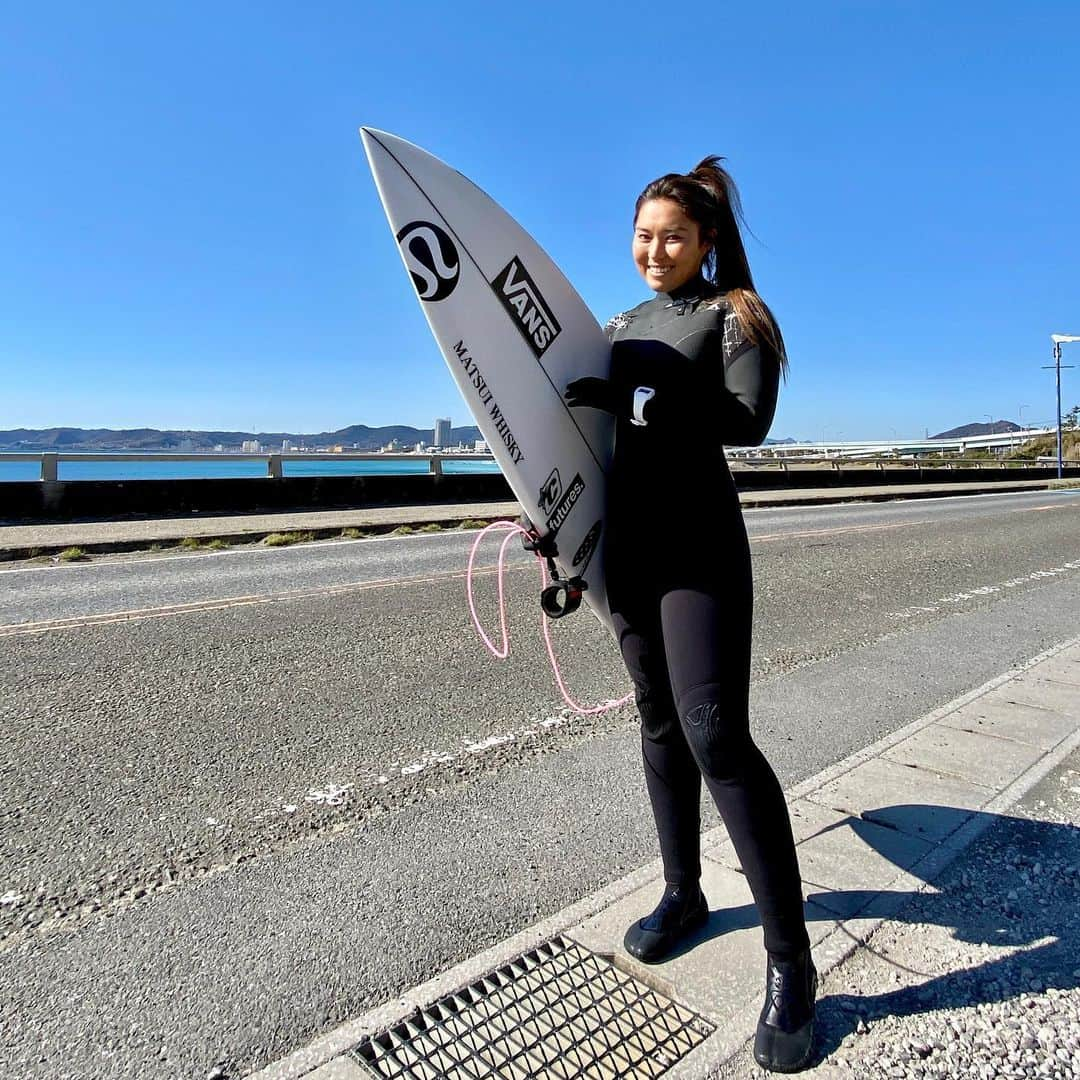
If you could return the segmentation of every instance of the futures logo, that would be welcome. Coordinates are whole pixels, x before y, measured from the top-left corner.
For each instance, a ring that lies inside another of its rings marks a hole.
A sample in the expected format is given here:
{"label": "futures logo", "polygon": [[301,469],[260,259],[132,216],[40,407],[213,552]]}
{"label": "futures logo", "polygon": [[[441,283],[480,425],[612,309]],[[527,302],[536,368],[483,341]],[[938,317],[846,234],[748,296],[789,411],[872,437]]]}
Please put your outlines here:
{"label": "futures logo", "polygon": [[515,256],[490,284],[538,360],[562,330],[519,258]]}
{"label": "futures logo", "polygon": [[547,520],[547,528],[549,532],[556,532],[563,524],[584,490],[585,486],[580,474],[576,474],[558,503],[554,508]]}
{"label": "futures logo", "polygon": [[541,489],[538,498],[538,505],[540,512],[546,515],[551,511],[562,494],[562,487],[561,480],[557,467],[551,473]]}
{"label": "futures logo", "polygon": [[420,299],[429,302],[445,300],[454,290],[458,282],[460,273],[460,258],[453,242],[445,231],[430,222],[416,221],[407,225],[398,232],[397,239]]}

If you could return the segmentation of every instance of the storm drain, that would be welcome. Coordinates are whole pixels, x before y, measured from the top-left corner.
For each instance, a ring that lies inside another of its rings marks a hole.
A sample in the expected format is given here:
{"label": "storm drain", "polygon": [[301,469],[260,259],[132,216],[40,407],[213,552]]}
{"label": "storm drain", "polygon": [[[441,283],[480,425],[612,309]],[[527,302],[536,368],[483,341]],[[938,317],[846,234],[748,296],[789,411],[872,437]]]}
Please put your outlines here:
{"label": "storm drain", "polygon": [[557,937],[485,975],[467,987],[413,1014],[388,1030],[364,1040],[351,1054],[375,1077],[416,1080],[538,1080],[648,1078],[660,1076],[709,1036],[714,1029],[708,1022],[569,939]]}

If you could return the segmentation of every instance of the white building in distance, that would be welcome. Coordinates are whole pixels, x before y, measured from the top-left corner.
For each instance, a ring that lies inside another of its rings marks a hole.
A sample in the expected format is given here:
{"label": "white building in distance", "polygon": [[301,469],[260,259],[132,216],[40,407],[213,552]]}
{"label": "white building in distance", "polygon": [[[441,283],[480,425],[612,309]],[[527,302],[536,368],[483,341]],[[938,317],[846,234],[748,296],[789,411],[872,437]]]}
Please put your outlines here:
{"label": "white building in distance", "polygon": [[439,448],[449,447],[451,438],[451,418],[439,418],[435,419],[433,446]]}

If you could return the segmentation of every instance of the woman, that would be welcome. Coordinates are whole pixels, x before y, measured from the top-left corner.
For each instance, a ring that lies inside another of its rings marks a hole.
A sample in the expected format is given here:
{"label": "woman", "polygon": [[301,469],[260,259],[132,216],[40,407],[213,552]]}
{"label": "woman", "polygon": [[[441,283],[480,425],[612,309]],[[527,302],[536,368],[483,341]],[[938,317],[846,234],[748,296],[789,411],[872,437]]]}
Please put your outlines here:
{"label": "woman", "polygon": [[656,297],[610,320],[611,379],[580,378],[566,388],[568,405],[602,409],[616,416],[616,444],[609,480],[605,549],[606,583],[612,618],[640,711],[645,775],[662,851],[666,888],[657,908],[627,930],[625,948],[644,962],[659,962],[707,920],[709,910],[700,889],[699,812],[702,777],[722,816],[750,885],[762,921],[767,958],[766,998],[755,1037],[755,1060],[774,1071],[797,1071],[811,1055],[816,980],[803,913],[800,875],[787,808],[778,780],[750,735],[748,709],[752,607],[750,554],[741,509],[721,445],[760,445],[769,430],[786,356],[779,328],[754,288],[738,227],[741,214],[736,188],[717,157],[708,157],[688,174],[668,174],[648,184],[636,202],[632,253],[638,270]]}

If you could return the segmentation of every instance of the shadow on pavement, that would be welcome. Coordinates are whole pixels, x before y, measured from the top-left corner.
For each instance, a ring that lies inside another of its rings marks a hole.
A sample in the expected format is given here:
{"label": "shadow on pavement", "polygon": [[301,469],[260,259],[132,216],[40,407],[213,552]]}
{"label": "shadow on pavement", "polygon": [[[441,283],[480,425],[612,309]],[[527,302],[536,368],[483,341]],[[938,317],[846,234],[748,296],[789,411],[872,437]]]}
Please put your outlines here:
{"label": "shadow on pavement", "polygon": [[[1077,826],[935,805],[904,804],[865,811],[861,818],[849,817],[814,835],[848,829],[892,862],[897,849],[881,826],[942,837],[972,819],[983,819],[987,829],[942,872],[928,880],[936,891],[843,890],[807,893],[807,921],[819,921],[884,916],[898,924],[946,926],[956,941],[1012,950],[975,966],[940,974],[922,971],[916,957],[908,964],[876,953],[881,964],[893,964],[907,982],[916,977],[918,984],[872,995],[834,994],[819,1000],[816,1062],[830,1055],[859,1022],[997,1002],[1050,988],[1065,990],[1080,987],[1080,830]],[[760,925],[753,905],[714,911],[697,941]],[[894,865],[918,876],[918,866]]]}
{"label": "shadow on pavement", "polygon": [[[869,843],[878,830],[860,829],[861,820],[917,828],[920,822],[932,821],[934,828],[961,826],[970,819],[982,819],[987,828],[947,869],[932,879],[937,891],[908,893],[910,901],[897,906],[904,893],[870,900],[865,912],[881,907],[894,922],[947,927],[957,941],[1011,950],[974,966],[926,977],[915,985],[869,996],[835,994],[821,1000],[817,1054],[827,1056],[854,1029],[860,1017],[867,1022],[891,1016],[905,1016],[1013,999],[1031,991],[1075,989],[1080,984],[1080,829],[1074,825],[936,806],[905,805],[864,812],[863,819],[850,819],[850,826]],[[906,976],[919,976],[913,961]],[[897,963],[893,958],[879,957],[882,963]]]}

